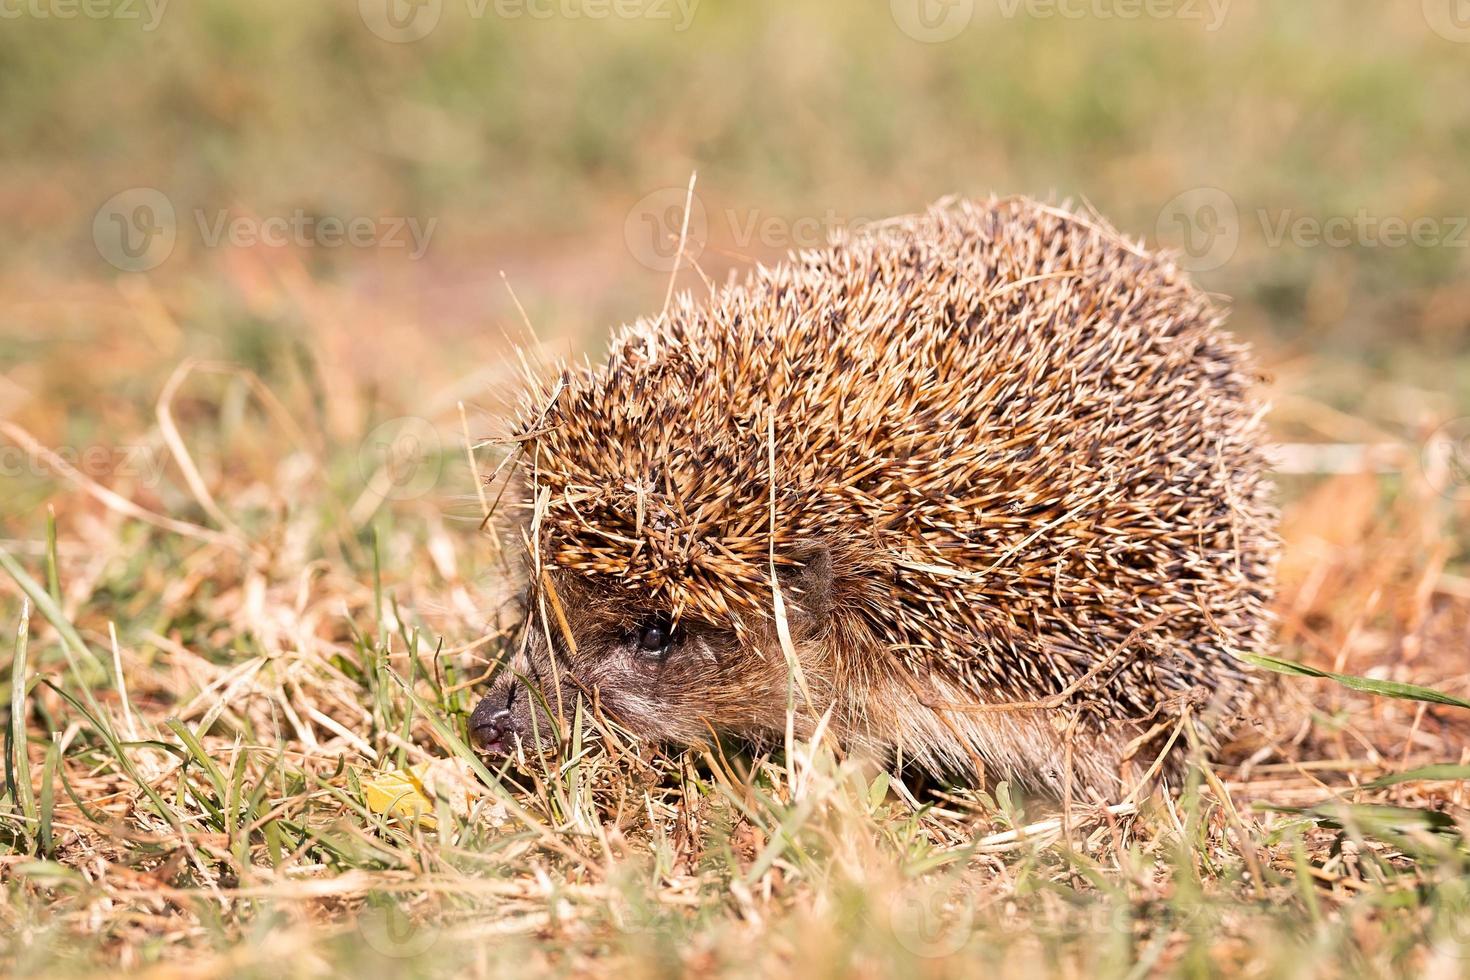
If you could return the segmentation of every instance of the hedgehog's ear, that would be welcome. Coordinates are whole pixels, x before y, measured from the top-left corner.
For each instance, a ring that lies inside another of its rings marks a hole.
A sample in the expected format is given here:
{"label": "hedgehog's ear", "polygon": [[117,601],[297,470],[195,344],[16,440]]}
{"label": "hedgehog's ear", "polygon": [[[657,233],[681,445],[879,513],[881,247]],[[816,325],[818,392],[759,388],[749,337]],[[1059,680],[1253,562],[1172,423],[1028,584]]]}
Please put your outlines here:
{"label": "hedgehog's ear", "polygon": [[795,632],[806,634],[818,632],[824,627],[832,610],[834,577],[830,550],[824,543],[812,542],[793,546],[785,553],[789,563],[779,571],[779,580],[789,622]]}

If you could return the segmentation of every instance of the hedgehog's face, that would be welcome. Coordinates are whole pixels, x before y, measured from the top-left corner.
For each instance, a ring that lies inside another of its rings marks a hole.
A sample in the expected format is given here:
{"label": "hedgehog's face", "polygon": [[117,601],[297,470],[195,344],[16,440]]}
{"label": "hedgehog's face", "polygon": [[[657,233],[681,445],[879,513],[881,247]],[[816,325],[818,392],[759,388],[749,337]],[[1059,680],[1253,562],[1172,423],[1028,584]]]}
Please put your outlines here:
{"label": "hedgehog's face", "polygon": [[[642,608],[634,596],[612,596],[585,581],[561,574],[556,581],[557,602],[549,603],[545,594],[532,594],[529,633],[521,651],[471,715],[470,729],[477,746],[494,757],[551,746],[565,729],[556,719],[572,719],[578,702],[601,711],[639,739],[686,744],[702,741],[719,732],[751,737],[779,731],[785,720],[788,682],[786,661],[773,628],[735,630],[685,617],[676,623],[666,612]],[[808,598],[803,605],[791,605],[788,620],[799,650],[811,647],[822,630],[824,615],[823,588],[809,573],[792,591]],[[538,610],[546,603],[544,622]]]}

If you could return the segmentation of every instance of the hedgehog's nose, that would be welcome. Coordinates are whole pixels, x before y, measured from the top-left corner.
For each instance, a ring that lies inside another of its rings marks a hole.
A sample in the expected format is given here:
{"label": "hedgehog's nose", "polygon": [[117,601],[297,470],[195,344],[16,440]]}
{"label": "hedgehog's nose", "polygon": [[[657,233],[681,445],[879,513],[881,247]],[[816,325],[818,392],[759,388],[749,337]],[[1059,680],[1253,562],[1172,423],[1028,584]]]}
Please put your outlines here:
{"label": "hedgehog's nose", "polygon": [[472,739],[477,747],[488,754],[503,756],[508,754],[508,744],[512,730],[511,713],[507,708],[491,706],[487,697],[473,712],[470,721],[470,728]]}

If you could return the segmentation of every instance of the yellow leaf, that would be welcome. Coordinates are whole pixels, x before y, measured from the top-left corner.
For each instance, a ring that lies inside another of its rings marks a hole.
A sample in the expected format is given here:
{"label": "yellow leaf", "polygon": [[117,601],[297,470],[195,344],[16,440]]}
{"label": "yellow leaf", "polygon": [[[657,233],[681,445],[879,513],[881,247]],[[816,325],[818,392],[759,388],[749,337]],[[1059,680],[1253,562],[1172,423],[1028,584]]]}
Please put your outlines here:
{"label": "yellow leaf", "polygon": [[416,819],[421,826],[431,830],[438,825],[433,814],[433,804],[423,786],[424,774],[430,763],[420,763],[406,770],[389,771],[375,774],[361,783],[366,804],[371,811],[382,815]]}

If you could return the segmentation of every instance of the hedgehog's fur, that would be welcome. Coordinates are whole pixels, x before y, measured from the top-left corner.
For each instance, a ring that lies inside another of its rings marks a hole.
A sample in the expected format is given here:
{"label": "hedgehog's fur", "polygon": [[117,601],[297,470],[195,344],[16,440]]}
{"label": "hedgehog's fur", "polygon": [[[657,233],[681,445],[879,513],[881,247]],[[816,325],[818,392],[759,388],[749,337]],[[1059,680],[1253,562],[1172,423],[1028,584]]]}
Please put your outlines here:
{"label": "hedgehog's fur", "polygon": [[587,608],[630,619],[662,609],[681,620],[768,638],[759,656],[782,658],[769,627],[774,607],[771,568],[795,567],[816,549],[831,562],[824,617],[804,642],[802,668],[841,738],[949,772],[981,762],[995,775],[1060,790],[1066,757],[1083,785],[1114,794],[1126,744],[1147,730],[1167,738],[1186,709],[1201,727],[1239,712],[1249,688],[1234,653],[1265,651],[1275,537],[1261,450],[1262,425],[1246,351],[1219,328],[1223,316],[1167,258],[1150,255],[1091,218],[1032,201],[947,202],[758,270],[700,302],[683,295],[662,315],[623,328],[603,365],[572,370],[531,396],[516,431],[537,512],[532,543],[540,561],[573,591],[571,633]]}

